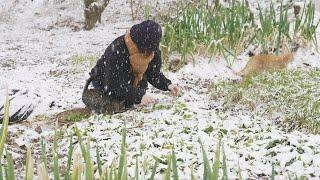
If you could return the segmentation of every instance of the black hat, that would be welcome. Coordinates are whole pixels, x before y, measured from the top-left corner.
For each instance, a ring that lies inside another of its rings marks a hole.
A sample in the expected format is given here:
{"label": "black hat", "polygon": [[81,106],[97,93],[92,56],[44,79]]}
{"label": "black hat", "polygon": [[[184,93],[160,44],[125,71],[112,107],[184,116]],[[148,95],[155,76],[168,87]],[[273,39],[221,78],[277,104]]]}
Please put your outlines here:
{"label": "black hat", "polygon": [[155,51],[159,48],[159,44],[162,36],[162,31],[161,26],[157,23],[151,20],[147,20],[135,25],[131,27],[130,31],[130,35],[133,41],[137,46],[139,50],[144,51]]}

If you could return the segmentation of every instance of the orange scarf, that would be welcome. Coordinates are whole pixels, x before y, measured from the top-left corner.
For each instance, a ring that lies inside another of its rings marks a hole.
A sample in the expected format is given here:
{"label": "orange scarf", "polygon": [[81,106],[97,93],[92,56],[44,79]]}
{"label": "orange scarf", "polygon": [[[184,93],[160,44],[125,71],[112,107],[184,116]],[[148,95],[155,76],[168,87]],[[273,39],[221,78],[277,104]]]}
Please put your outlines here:
{"label": "orange scarf", "polygon": [[135,87],[137,87],[140,80],[142,80],[143,76],[143,75],[147,69],[150,61],[154,58],[154,52],[148,53],[140,53],[136,45],[131,38],[130,34],[130,30],[129,29],[125,35],[125,43],[128,49],[129,53],[129,58],[133,74],[134,74],[135,78],[133,85]]}

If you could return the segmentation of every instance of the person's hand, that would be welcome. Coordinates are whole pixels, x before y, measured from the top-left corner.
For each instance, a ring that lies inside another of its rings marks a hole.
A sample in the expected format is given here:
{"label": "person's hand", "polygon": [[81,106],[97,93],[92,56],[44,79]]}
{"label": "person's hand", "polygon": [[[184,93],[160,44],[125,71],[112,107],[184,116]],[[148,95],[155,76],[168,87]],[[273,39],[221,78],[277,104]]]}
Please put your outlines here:
{"label": "person's hand", "polygon": [[175,84],[170,84],[168,87],[169,90],[173,96],[178,96],[180,92],[180,91],[179,87]]}
{"label": "person's hand", "polygon": [[149,95],[144,95],[141,100],[141,104],[140,102],[141,105],[146,105],[150,104],[155,103],[155,100]]}

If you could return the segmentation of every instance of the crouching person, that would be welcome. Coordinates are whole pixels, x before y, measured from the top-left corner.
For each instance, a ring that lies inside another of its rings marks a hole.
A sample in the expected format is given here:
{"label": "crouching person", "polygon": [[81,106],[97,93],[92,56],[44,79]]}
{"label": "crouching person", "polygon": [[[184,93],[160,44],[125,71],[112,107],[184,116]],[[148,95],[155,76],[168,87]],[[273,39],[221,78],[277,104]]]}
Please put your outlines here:
{"label": "crouching person", "polygon": [[[179,87],[166,78],[161,71],[161,65],[162,63],[159,45],[162,35],[161,26],[154,21],[148,20],[132,26],[125,34],[115,39],[107,48],[102,56],[97,62],[95,66],[90,73],[90,79],[94,88],[92,91],[96,91],[97,97],[103,100],[100,101],[95,98],[90,98],[83,94],[83,101],[89,109],[94,110],[99,113],[104,113],[106,106],[122,106],[113,108],[112,107],[108,107],[111,112],[115,113],[131,107],[135,104],[140,104],[145,105],[156,102],[151,96],[146,94],[146,90],[149,83],[158,89],[165,91],[170,91],[173,96],[177,96],[179,93]],[[112,103],[105,103],[105,100],[110,102]]]}

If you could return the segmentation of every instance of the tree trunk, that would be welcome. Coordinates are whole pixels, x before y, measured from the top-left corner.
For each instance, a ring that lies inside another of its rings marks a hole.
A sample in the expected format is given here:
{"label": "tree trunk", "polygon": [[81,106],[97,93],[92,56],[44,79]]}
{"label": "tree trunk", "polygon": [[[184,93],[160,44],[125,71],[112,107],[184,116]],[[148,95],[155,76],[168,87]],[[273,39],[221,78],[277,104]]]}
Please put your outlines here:
{"label": "tree trunk", "polygon": [[219,0],[215,0],[215,4],[214,8],[216,9],[219,8],[220,4],[220,1]]}
{"label": "tree trunk", "polygon": [[110,0],[84,0],[85,10],[84,8],[85,24],[85,28],[86,30],[90,30],[94,27],[97,22],[101,23],[101,15],[107,6]]}

